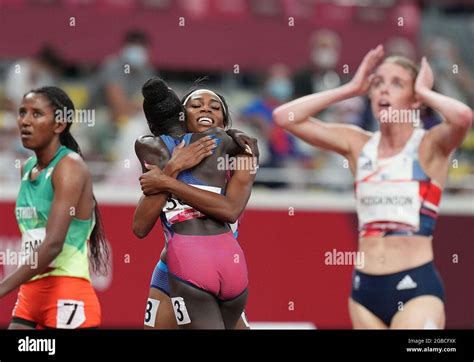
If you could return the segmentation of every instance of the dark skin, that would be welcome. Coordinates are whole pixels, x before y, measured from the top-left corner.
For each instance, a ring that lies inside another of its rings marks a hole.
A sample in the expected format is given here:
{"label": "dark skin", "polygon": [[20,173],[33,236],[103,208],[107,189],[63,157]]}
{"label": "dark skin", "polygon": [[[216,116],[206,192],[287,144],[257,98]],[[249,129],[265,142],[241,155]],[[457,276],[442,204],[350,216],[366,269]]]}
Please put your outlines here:
{"label": "dark skin", "polygon": [[[230,181],[228,182],[225,195],[219,194],[204,190],[200,190],[188,185],[170,176],[158,169],[152,179],[145,179],[142,183],[142,188],[145,194],[158,192],[160,193],[167,192],[175,195],[187,203],[205,214],[218,219],[227,223],[232,223],[236,222],[243,211],[250,197],[252,186],[256,173],[249,170],[235,170]],[[253,163],[246,160],[251,159],[249,155],[238,155],[237,158],[241,160],[241,164],[247,163],[252,167]]]}
{"label": "dark skin", "polygon": [[[44,240],[36,250],[38,258],[37,269],[29,265],[23,265],[11,274],[0,283],[0,297],[7,294],[35,276],[48,271],[48,266],[61,252],[67,232],[73,217],[80,219],[89,219],[93,211],[92,180],[87,167],[81,157],[75,154],[70,154],[63,158],[56,166],[52,175],[52,183],[54,191],[54,197],[46,228],[46,235]],[[18,125],[22,134],[22,142],[25,147],[34,151],[38,160],[30,175],[30,179],[34,180],[50,163],[60,145],[59,136],[65,129],[67,123],[55,121],[54,112],[47,98],[40,94],[29,93],[23,100],[19,110]],[[26,328],[12,322],[9,328]],[[75,216],[71,215],[71,210],[75,210]],[[21,171],[23,177],[23,167]]]}
{"label": "dark skin", "polygon": [[[190,220],[173,225],[174,231],[180,234],[193,235],[214,235],[223,233],[229,230],[227,223],[235,221],[244,209],[250,196],[251,189],[256,173],[248,170],[236,170],[230,182],[226,184],[225,177],[226,170],[218,170],[217,163],[218,157],[223,157],[227,153],[231,156],[240,150],[230,138],[223,131],[212,128],[216,126],[223,127],[223,114],[221,103],[212,95],[199,92],[186,103],[187,123],[189,132],[204,132],[193,136],[191,140],[202,138],[207,134],[214,134],[223,141],[213,154],[204,159],[197,168],[192,169],[193,175],[213,186],[227,188],[225,196],[211,192],[198,189],[181,182],[163,184],[163,181],[170,181],[176,178],[172,169],[176,169],[176,164],[164,168],[162,163],[168,151],[164,145],[159,150],[154,147],[160,145],[162,140],[149,142],[148,146],[143,145],[143,138],[136,143],[137,155],[141,160],[143,167],[146,167],[143,161],[155,154],[158,167],[148,166],[151,170],[140,177],[142,188],[146,197],[140,200],[144,203],[147,196],[155,199],[146,203],[154,210],[141,211],[143,204],[139,204],[135,214],[134,225],[134,231],[146,231],[145,235],[149,232],[158,218],[163,204],[163,193],[169,194],[167,188],[173,188],[176,192],[176,196],[196,209],[214,218],[207,217]],[[138,230],[135,226],[139,222],[147,225],[146,230]],[[208,118],[212,122],[199,122],[202,117]],[[193,166],[199,163],[197,156],[194,162],[190,162]],[[251,156],[239,154],[238,158],[246,158]],[[189,159],[193,158],[194,152],[190,152]],[[179,171],[186,169],[180,164]],[[226,152],[230,144],[231,150]],[[163,176],[167,176],[170,178],[165,180]],[[258,155],[258,149],[254,153]],[[159,169],[163,167],[163,172]]]}
{"label": "dark skin", "polygon": [[[207,135],[213,135],[222,141],[212,154],[211,154],[215,141],[206,138],[205,141],[201,141],[201,145],[206,151],[203,157],[196,157],[194,162],[190,163],[192,170],[194,176],[210,185],[225,189],[226,185],[226,171],[216,169],[218,157],[223,157],[227,154],[234,155],[241,150],[235,143],[223,130],[217,129],[211,129],[201,134],[196,134],[192,136],[191,141],[193,143],[204,138]],[[228,225],[224,222],[207,217],[203,217],[177,223],[172,226],[175,232],[185,235],[214,235],[223,233],[229,231]],[[136,143],[137,155],[141,157],[142,167],[153,169],[141,176],[141,182],[152,182],[160,171],[159,167],[153,167],[149,165],[153,160],[149,161],[154,151],[148,147],[148,149],[152,153],[146,153],[146,144],[156,143],[141,137],[141,144]],[[178,165],[174,163],[167,165],[162,170],[174,179],[186,164],[182,163]],[[141,202],[137,208],[134,221],[144,223],[152,226],[151,220],[144,222],[142,210],[144,205]],[[157,212],[153,218],[155,222],[161,212],[162,207],[158,209],[158,206],[164,206],[166,199],[162,195],[152,201],[156,203],[159,199],[159,205],[153,207]],[[166,146],[163,144],[160,150],[156,153],[155,160],[161,162],[156,165],[163,167],[162,163],[165,159]],[[159,192],[153,192],[144,195],[149,196],[155,196]],[[200,167],[193,168],[198,162]],[[143,203],[151,204],[151,202],[147,202],[142,199]],[[171,202],[169,207],[173,207]]]}
{"label": "dark skin", "polygon": [[[198,163],[205,157],[209,156],[217,143],[208,137],[203,137],[191,144],[185,149],[180,145],[174,151],[172,157],[170,157],[168,150],[160,138],[152,136],[142,136],[135,142],[135,151],[142,165],[143,172],[146,173],[149,169],[151,164],[162,168],[164,173],[171,177],[175,178],[182,170],[194,167]],[[146,236],[151,230],[155,224],[159,216],[164,205],[169,197],[169,193],[157,193],[147,196],[142,196],[135,212],[133,226],[133,230],[136,236],[142,238]]]}
{"label": "dark skin", "polygon": [[[180,194],[179,198],[185,201],[196,209],[212,216],[224,222],[229,222],[232,218],[237,219],[245,207],[249,198],[255,174],[251,174],[247,171],[236,171],[227,185],[226,196],[198,189],[176,180],[176,176],[179,171],[191,168],[200,163],[203,158],[210,157],[215,146],[215,141],[206,142],[206,136],[184,148],[180,145],[174,151],[170,161],[166,164],[166,159],[169,154],[160,139],[142,137],[136,144],[137,154],[142,162],[144,159],[158,167],[142,163],[142,168],[152,170],[144,174],[140,179],[145,196],[142,197],[134,218],[134,232],[140,231],[140,227],[135,228],[140,221],[142,225],[141,231],[146,231],[144,236],[151,230],[159,216],[165,199],[169,193],[164,190],[154,189],[156,183],[161,184],[164,175],[176,181],[177,185],[183,186],[185,192],[189,192],[190,198],[187,198],[188,194],[181,194],[179,190],[175,190]],[[193,97],[187,104],[188,128],[194,132],[210,132],[215,125],[223,127],[223,115],[220,102],[211,97],[197,93],[199,97]],[[153,329],[173,329],[177,327],[168,296],[156,289],[151,287],[149,297],[160,301],[161,305]],[[247,141],[251,146],[251,152],[258,157],[258,150],[255,139],[245,139],[245,134],[236,130],[232,130],[234,137],[243,142]],[[240,329],[249,329],[240,317],[235,328]],[[199,119],[204,116],[210,118],[205,126],[199,124]],[[166,246],[160,258],[165,261]],[[211,170],[217,170],[216,158]],[[149,209],[142,210],[146,202]],[[238,157],[248,158],[248,155],[239,155]],[[155,157],[155,162],[150,162],[151,157]],[[243,149],[248,148],[242,143]],[[202,147],[199,142],[203,143]]]}

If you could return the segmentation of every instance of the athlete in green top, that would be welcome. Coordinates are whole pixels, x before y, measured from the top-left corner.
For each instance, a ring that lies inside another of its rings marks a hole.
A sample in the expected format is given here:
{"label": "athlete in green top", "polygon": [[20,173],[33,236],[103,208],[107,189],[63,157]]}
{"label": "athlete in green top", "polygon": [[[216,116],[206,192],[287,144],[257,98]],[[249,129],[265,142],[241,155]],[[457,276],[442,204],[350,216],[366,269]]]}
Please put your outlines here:
{"label": "athlete in green top", "polygon": [[75,112],[73,103],[65,92],[55,87],[44,87],[28,92],[24,97],[19,110],[18,121],[23,146],[34,151],[35,155],[22,164],[21,175],[22,179],[15,212],[19,227],[22,234],[21,261],[19,268],[0,283],[0,298],[21,285],[10,328],[42,327],[63,328],[94,327],[100,323],[100,307],[90,282],[89,267],[89,256],[94,271],[103,271],[107,270],[108,250],[102,231],[98,211],[93,194],[91,177],[87,167],[81,156],[79,147],[70,132]]}

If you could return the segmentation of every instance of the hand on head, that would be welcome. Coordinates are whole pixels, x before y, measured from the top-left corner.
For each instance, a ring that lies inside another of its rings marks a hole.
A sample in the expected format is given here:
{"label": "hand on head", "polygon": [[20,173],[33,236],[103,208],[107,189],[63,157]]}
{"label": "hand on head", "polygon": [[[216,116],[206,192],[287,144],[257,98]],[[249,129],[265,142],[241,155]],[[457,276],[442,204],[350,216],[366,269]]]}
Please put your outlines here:
{"label": "hand on head", "polygon": [[384,50],[383,45],[379,44],[376,48],[372,49],[367,53],[363,59],[350,83],[353,88],[356,95],[362,95],[366,94],[369,89],[372,80],[374,71],[377,66],[384,57]]}
{"label": "hand on head", "polygon": [[427,57],[422,57],[420,70],[416,79],[415,84],[415,91],[417,95],[427,90],[431,90],[433,86],[434,82],[434,77],[433,72],[426,58]]}

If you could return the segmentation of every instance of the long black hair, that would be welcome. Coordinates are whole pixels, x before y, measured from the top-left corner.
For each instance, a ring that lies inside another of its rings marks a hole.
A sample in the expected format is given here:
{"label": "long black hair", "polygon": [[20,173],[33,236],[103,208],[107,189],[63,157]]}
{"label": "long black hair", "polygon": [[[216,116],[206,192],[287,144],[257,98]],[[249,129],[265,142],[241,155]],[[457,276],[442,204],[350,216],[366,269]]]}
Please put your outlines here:
{"label": "long black hair", "polygon": [[[232,120],[230,114],[229,108],[226,100],[224,96],[215,91],[212,91],[221,99],[222,103],[222,109],[224,118],[223,119],[224,129],[227,130],[231,128],[232,124]],[[184,108],[186,106],[184,103],[191,93],[199,90],[210,89],[205,86],[204,82],[208,80],[208,77],[201,77],[195,81],[191,87],[184,95],[181,99]]]}
{"label": "long black hair", "polygon": [[[78,144],[70,132],[71,125],[74,120],[75,110],[74,104],[68,95],[61,88],[50,86],[30,90],[26,95],[31,93],[40,94],[47,98],[53,110],[54,115],[62,114],[62,120],[66,122],[66,127],[59,137],[60,143],[83,157],[82,153]],[[94,207],[95,224],[91,234],[89,242],[90,246],[90,259],[92,268],[95,273],[107,273],[110,256],[110,251],[107,244],[104,232],[100,213],[97,202],[93,194]]]}

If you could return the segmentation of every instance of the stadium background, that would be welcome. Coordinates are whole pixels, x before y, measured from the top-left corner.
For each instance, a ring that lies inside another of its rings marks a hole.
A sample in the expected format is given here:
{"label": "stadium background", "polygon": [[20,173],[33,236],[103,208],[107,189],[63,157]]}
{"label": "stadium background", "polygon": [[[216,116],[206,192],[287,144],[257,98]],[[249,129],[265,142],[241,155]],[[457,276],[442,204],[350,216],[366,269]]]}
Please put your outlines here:
{"label": "stadium background", "polygon": [[[304,92],[302,79],[312,79],[306,86],[312,91],[333,87],[348,80],[367,50],[382,42],[388,51],[401,53],[417,58],[425,53],[435,70],[436,88],[474,107],[474,52],[472,46],[474,31],[474,13],[469,1],[407,1],[385,0],[324,1],[308,0],[181,0],[0,0],[0,251],[19,249],[20,237],[13,213],[18,184],[18,161],[30,155],[21,146],[15,123],[15,93],[28,91],[16,79],[15,66],[21,64],[24,69],[40,70],[40,80],[54,81],[71,95],[78,110],[94,110],[94,124],[75,124],[72,130],[82,148],[95,182],[94,186],[104,220],[106,234],[113,253],[112,273],[108,277],[93,279],[103,308],[103,328],[141,328],[151,273],[163,244],[161,229],[158,225],[149,237],[139,241],[130,230],[133,211],[140,194],[137,164],[133,151],[133,140],[147,128],[139,107],[140,78],[148,74],[160,74],[180,95],[200,76],[209,75],[208,87],[220,90],[227,98],[233,115],[233,126],[257,137],[262,154],[262,163],[248,208],[244,214],[239,235],[249,265],[250,291],[247,313],[251,323],[290,323],[272,325],[289,328],[350,328],[347,306],[352,265],[325,265],[325,252],[356,250],[356,220],[351,178],[343,159],[308,147],[278,130],[266,116],[266,111]],[[473,275],[474,195],[474,136],[472,132],[454,157],[434,239],[436,264],[444,280],[447,293],[447,328],[474,328],[474,293],[470,281]],[[141,74],[132,71],[121,84],[113,66],[124,53],[124,38],[131,32],[145,34],[148,60]],[[354,123],[372,131],[376,126],[368,113],[366,99],[354,99],[329,110],[322,116],[323,120]],[[110,84],[122,86],[131,103],[111,102],[104,94]],[[7,326],[16,293],[0,300],[0,327]],[[317,58],[325,49],[332,49],[333,63]],[[424,119],[427,128],[439,121],[435,115],[427,113]],[[13,266],[0,264],[0,279],[11,271]]]}

